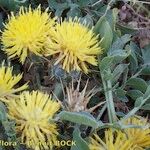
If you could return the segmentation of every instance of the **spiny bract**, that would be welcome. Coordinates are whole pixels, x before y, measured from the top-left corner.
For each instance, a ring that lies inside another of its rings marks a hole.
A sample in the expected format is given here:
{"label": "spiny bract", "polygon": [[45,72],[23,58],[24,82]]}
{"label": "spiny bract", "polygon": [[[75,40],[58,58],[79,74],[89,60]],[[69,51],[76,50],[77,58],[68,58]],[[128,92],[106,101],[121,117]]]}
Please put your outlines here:
{"label": "spiny bract", "polygon": [[90,112],[92,112],[97,108],[103,104],[106,102],[100,102],[92,107],[88,108],[88,105],[90,100],[92,96],[96,94],[96,92],[95,88],[91,89],[93,90],[87,91],[88,81],[90,80],[87,80],[86,85],[85,85],[83,90],[80,91],[81,87],[80,88],[81,80],[81,76],[80,79],[79,78],[77,86],[78,87],[74,88],[74,84],[72,79],[72,84],[68,87],[66,87],[66,97],[64,102],[64,106],[66,106],[66,108],[68,111],[75,112],[80,112],[84,111],[92,113]]}

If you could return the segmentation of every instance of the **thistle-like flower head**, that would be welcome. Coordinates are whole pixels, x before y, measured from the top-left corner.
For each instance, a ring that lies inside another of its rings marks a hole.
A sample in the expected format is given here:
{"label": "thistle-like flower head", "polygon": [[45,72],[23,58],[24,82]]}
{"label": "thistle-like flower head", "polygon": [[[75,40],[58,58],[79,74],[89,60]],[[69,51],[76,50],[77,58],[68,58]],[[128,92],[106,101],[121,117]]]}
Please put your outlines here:
{"label": "thistle-like flower head", "polygon": [[10,58],[12,58],[16,56],[20,58],[21,63],[24,63],[25,60],[28,55],[29,52],[36,54],[41,56],[47,49],[47,38],[49,38],[54,29],[53,28],[53,27],[55,23],[55,19],[51,19],[49,14],[48,14],[47,10],[44,12],[42,12],[40,5],[37,9],[33,10],[32,11],[31,7],[27,8],[21,7],[19,13],[18,11],[18,15],[15,16],[13,12],[12,12],[10,17],[9,15],[8,23],[5,24],[5,28],[3,32],[2,33],[2,38],[1,40],[3,45],[3,49],[7,54]]}
{"label": "thistle-like flower head", "polygon": [[16,84],[21,80],[22,76],[22,74],[14,75],[13,74],[13,67],[7,66],[4,65],[4,62],[3,62],[0,68],[0,98],[5,98],[3,97],[11,96],[17,92],[19,92],[23,90],[27,89],[28,85],[26,84],[23,85],[17,88],[15,88]]}
{"label": "thistle-like flower head", "polygon": [[148,123],[147,119],[139,116],[133,116],[135,117],[128,118],[125,122],[125,124],[130,125],[141,126],[141,128],[139,127],[140,128],[136,127],[138,128],[126,128],[125,131],[129,139],[133,141],[133,143],[139,147],[144,148],[142,149],[147,148],[149,148],[150,146],[150,123]]}
{"label": "thistle-like flower head", "polygon": [[67,94],[65,100],[65,104],[63,105],[65,105],[67,110],[73,112],[82,112],[80,111],[92,112],[97,108],[106,102],[101,102],[90,108],[88,108],[88,104],[92,96],[96,94],[97,90],[96,92],[95,87],[89,91],[87,91],[88,81],[88,79],[85,86],[83,90],[81,92],[80,90],[81,76],[80,79],[79,78],[77,86],[78,87],[74,88],[73,79],[72,81],[72,85],[68,87],[66,87],[66,92]]}
{"label": "thistle-like flower head", "polygon": [[90,137],[90,142],[91,142],[89,146],[90,150],[135,150],[133,145],[132,141],[128,140],[125,134],[118,130],[114,131],[111,129],[109,129],[105,131],[105,136],[103,141],[97,134],[95,134],[93,139],[93,137]]}
{"label": "thistle-like flower head", "polygon": [[9,118],[15,120],[16,122],[16,129],[17,133],[21,134],[21,139],[27,146],[37,150],[42,150],[40,149],[48,150],[52,148],[54,144],[55,141],[56,143],[58,133],[56,123],[52,120],[54,116],[54,115],[60,108],[60,103],[57,102],[53,100],[51,100],[51,97],[47,94],[37,91],[32,91],[31,93],[27,91],[26,91],[21,94],[19,99],[15,99],[9,102],[8,105],[8,110],[9,110],[8,114]]}
{"label": "thistle-like flower head", "polygon": [[98,36],[95,35],[92,29],[89,29],[87,25],[84,23],[80,23],[80,19],[77,18],[73,19],[70,18],[68,22],[67,20],[62,21],[56,25],[56,31],[52,39],[49,44],[50,44],[50,49],[49,53],[50,55],[54,55],[56,59],[55,65],[60,64],[62,65],[62,68],[68,72],[72,71],[73,70],[82,71],[87,74],[89,70],[88,67],[89,64],[96,66],[97,64],[96,56],[101,53],[102,50],[101,50],[98,39]]}

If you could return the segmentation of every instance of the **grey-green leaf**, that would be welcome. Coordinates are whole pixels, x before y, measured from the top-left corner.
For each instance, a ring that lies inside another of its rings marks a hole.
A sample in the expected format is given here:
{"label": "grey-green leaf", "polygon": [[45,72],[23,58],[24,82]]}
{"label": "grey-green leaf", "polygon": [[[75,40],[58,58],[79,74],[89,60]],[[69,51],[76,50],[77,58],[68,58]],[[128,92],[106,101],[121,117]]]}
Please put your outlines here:
{"label": "grey-green leaf", "polygon": [[134,104],[135,107],[140,107],[141,103],[142,105],[143,97],[138,97],[140,98],[137,98]]}
{"label": "grey-green leaf", "polygon": [[130,86],[136,90],[140,90],[141,92],[145,93],[146,90],[148,86],[145,80],[144,80],[140,78],[130,78],[127,82],[126,84]]}
{"label": "grey-green leaf", "polygon": [[97,128],[99,126],[99,122],[97,122],[95,118],[91,115],[89,113],[83,112],[71,112],[63,111],[61,112],[56,116],[59,118],[59,119],[68,121],[79,124],[90,126],[94,128]]}
{"label": "grey-green leaf", "polygon": [[80,134],[81,134],[78,128],[76,128],[73,133],[73,140],[75,143],[76,144],[72,146],[71,149],[72,150],[89,150],[88,144],[86,142],[81,136]]}
{"label": "grey-green leaf", "polygon": [[150,98],[150,84],[147,88],[145,93],[143,97],[144,99],[149,98]]}
{"label": "grey-green leaf", "polygon": [[143,61],[144,59],[144,64],[149,64],[150,66],[150,44],[148,45],[142,49]]}
{"label": "grey-green leaf", "polygon": [[112,43],[113,37],[113,33],[110,25],[105,16],[102,16],[96,24],[94,28],[94,31],[98,34],[99,34],[102,39],[103,37],[103,39],[101,43],[101,46],[106,52]]}
{"label": "grey-green leaf", "polygon": [[102,73],[105,69],[106,70],[111,66],[114,59],[114,57],[108,56],[109,57],[104,57],[100,63],[99,67]]}
{"label": "grey-green leaf", "polygon": [[150,110],[150,103],[146,104],[140,108],[143,110]]}
{"label": "grey-green leaf", "polygon": [[130,41],[131,37],[131,35],[127,34],[124,35],[116,40],[112,45],[109,51],[110,51],[110,52],[115,50],[118,49],[123,49],[124,45],[128,42]]}
{"label": "grey-green leaf", "polygon": [[137,90],[129,90],[127,93],[128,97],[129,96],[134,100],[135,100],[139,97],[142,97],[144,95],[141,91]]}
{"label": "grey-green leaf", "polygon": [[117,65],[113,72],[113,82],[114,84],[117,80],[118,82],[118,78],[119,79],[121,75],[128,66],[128,64],[121,64]]}

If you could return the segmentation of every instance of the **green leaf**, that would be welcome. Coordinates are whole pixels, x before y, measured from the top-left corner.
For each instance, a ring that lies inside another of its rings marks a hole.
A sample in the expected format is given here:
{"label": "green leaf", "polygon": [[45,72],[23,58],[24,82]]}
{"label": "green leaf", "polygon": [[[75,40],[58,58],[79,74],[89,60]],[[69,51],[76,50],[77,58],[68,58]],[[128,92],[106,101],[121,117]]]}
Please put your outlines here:
{"label": "green leaf", "polygon": [[86,142],[81,136],[81,134],[78,128],[76,128],[73,133],[73,141],[75,141],[76,145],[73,145],[71,148],[71,150],[89,150],[88,144]]}
{"label": "green leaf", "polygon": [[3,121],[7,120],[6,112],[6,108],[4,104],[1,102],[0,103],[0,120]]}
{"label": "green leaf", "polygon": [[109,55],[114,57],[113,64],[114,62],[114,65],[121,62],[129,56],[129,55],[126,51],[121,49],[118,49],[116,50],[109,54]]}
{"label": "green leaf", "polygon": [[55,16],[60,17],[61,17],[62,14],[64,10],[65,10],[70,7],[66,4],[68,3],[62,3],[64,4],[59,4],[57,7],[56,11],[55,12]]}
{"label": "green leaf", "polygon": [[109,67],[110,69],[112,65],[113,66],[118,63],[119,63],[124,60],[124,59],[128,57],[128,55],[125,51],[121,50],[118,50],[114,51],[111,55],[111,56],[104,57],[99,64],[99,68],[101,71],[102,72],[106,71]]}
{"label": "green leaf", "polygon": [[126,34],[116,40],[112,45],[109,51],[110,54],[111,52],[116,50],[117,49],[123,49],[126,43],[130,41],[131,40],[131,36],[132,35]]}
{"label": "green leaf", "polygon": [[102,43],[101,41],[101,46],[106,52],[112,43],[113,37],[113,33],[109,23],[106,18],[105,16],[102,16],[96,24],[94,28],[95,33],[99,34],[102,39],[103,37]]}
{"label": "green leaf", "polygon": [[149,100],[150,96],[149,92],[150,90],[150,84],[146,91],[143,97],[141,97],[137,98],[137,99],[135,103],[135,107],[127,114],[126,113],[126,117],[125,115],[122,120],[124,120],[132,116],[144,106],[142,105],[146,105],[144,104]]}
{"label": "green leaf", "polygon": [[7,117],[5,105],[1,102],[0,103],[0,120],[3,127],[5,131],[1,132],[3,133],[0,135],[1,138],[1,135],[4,136],[7,135],[8,140],[7,138],[8,142],[10,138],[11,141],[16,141],[16,137],[15,126],[15,122],[13,121],[9,121]]}
{"label": "green leaf", "polygon": [[97,128],[98,127],[100,123],[96,121],[96,120],[93,116],[88,113],[84,112],[73,112],[61,111],[57,116],[59,119],[69,121],[74,123],[81,124],[93,127],[93,128]]}
{"label": "green leaf", "polygon": [[142,68],[141,74],[144,75],[150,75],[150,65],[143,65]]}
{"label": "green leaf", "polygon": [[128,100],[126,96],[124,95],[126,95],[126,91],[120,88],[116,89],[115,93],[117,97],[118,98],[122,101],[124,102],[128,102]]}
{"label": "green leaf", "polygon": [[130,44],[131,54],[129,56],[130,65],[130,69],[132,73],[135,73],[138,68],[138,60],[136,55],[137,51],[137,47],[135,43],[131,42]]}
{"label": "green leaf", "polygon": [[103,78],[105,81],[109,80],[113,80],[113,74],[108,70],[109,71],[105,71],[103,72],[104,76]]}
{"label": "green leaf", "polygon": [[[116,8],[114,8],[109,10],[108,10],[106,15],[104,16],[107,18],[107,22],[108,21],[110,26],[113,31],[117,30],[116,29],[115,30],[118,17],[118,12],[120,11]],[[101,6],[99,10],[97,11],[101,14],[105,14],[107,7],[107,5],[103,5],[101,2],[99,5],[99,7],[101,3]]]}
{"label": "green leaf", "polygon": [[58,3],[54,0],[48,0],[49,7],[53,10],[53,11],[57,9]]}
{"label": "green leaf", "polygon": [[55,86],[53,93],[54,93],[54,98],[53,96],[54,100],[57,96],[58,99],[63,99],[63,93],[62,84],[61,83],[57,83],[56,81]]}
{"label": "green leaf", "polygon": [[147,88],[145,93],[143,97],[145,99],[149,97],[150,99],[150,84]]}
{"label": "green leaf", "polygon": [[121,75],[128,66],[128,64],[121,64],[117,65],[113,72],[113,80],[112,80],[114,84],[117,80],[118,82],[118,78],[119,79]]}
{"label": "green leaf", "polygon": [[67,14],[67,15],[68,18],[72,17],[72,18],[76,17],[80,17],[81,15],[81,11],[78,6],[79,5],[74,5],[76,4],[72,5],[74,4],[70,5],[70,9]]}
{"label": "green leaf", "polygon": [[150,66],[150,44],[148,45],[144,48],[140,50],[142,50],[143,60],[144,60],[144,64],[149,64]]}
{"label": "green leaf", "polygon": [[129,96],[134,100],[135,100],[139,97],[142,97],[144,95],[141,91],[137,90],[129,90],[127,93],[128,97]]}
{"label": "green leaf", "polygon": [[143,99],[143,97],[138,97],[140,98],[137,98],[134,104],[135,107],[140,107],[142,103]]}
{"label": "green leaf", "polygon": [[113,8],[112,11],[112,25],[114,32],[116,29],[115,30],[116,26],[119,10],[117,8]]}
{"label": "green leaf", "polygon": [[91,0],[80,0],[78,2],[77,0],[77,4],[81,7],[84,7],[91,3]]}
{"label": "green leaf", "polygon": [[128,85],[135,89],[135,90],[139,90],[144,93],[145,93],[146,90],[148,86],[147,84],[143,79],[139,78],[131,78],[127,81],[126,85]]}
{"label": "green leaf", "polygon": [[3,17],[1,12],[0,14],[0,29],[2,29],[3,25]]}
{"label": "green leaf", "polygon": [[56,10],[62,6],[62,7],[68,4],[66,3],[59,3],[55,0],[48,0],[49,7],[54,11],[55,10]]}
{"label": "green leaf", "polygon": [[109,68],[110,68],[114,59],[114,57],[107,56],[109,57],[104,57],[100,63],[99,67],[101,72],[103,72]]}
{"label": "green leaf", "polygon": [[150,110],[150,104],[146,104],[140,108],[143,110]]}
{"label": "green leaf", "polygon": [[138,31],[130,27],[122,25],[118,23],[117,22],[116,26],[119,30],[120,28],[120,30],[123,35],[126,34],[134,34]]}
{"label": "green leaf", "polygon": [[25,5],[26,4],[28,0],[0,0],[0,6],[4,7],[10,10],[14,10],[18,9],[21,5]]}
{"label": "green leaf", "polygon": [[93,27],[93,20],[90,14],[87,14],[87,15],[82,18],[81,17],[81,22],[86,22],[86,23],[90,29],[91,28]]}
{"label": "green leaf", "polygon": [[0,146],[0,150],[4,150],[3,147]]}
{"label": "green leaf", "polygon": [[69,8],[69,6],[67,2],[61,3],[59,3],[55,0],[48,0],[49,6],[51,9],[51,10],[55,11],[55,16],[60,17],[61,17],[61,16],[64,11],[65,10]]}

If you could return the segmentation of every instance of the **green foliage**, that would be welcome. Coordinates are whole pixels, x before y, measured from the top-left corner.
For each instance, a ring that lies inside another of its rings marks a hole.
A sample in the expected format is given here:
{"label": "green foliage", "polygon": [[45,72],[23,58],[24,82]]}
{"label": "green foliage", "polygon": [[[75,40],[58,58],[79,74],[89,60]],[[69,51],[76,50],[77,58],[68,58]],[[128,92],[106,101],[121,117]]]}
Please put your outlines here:
{"label": "green foliage", "polygon": [[97,128],[100,124],[100,122],[97,122],[95,118],[90,114],[86,112],[79,112],[81,113],[77,112],[73,112],[61,111],[58,115],[57,117],[62,120],[71,121],[69,122],[77,123],[81,125],[81,124],[93,127],[93,128]]}
{"label": "green foliage", "polygon": [[144,104],[145,106],[145,104],[150,98],[150,85],[149,85],[146,90],[146,91],[142,97],[138,97],[135,102],[134,107],[131,111],[122,118],[122,120],[124,120],[136,114],[136,112],[140,110],[143,106]]}
{"label": "green foliage", "polygon": [[87,142],[81,137],[81,133],[79,129],[77,128],[75,128],[73,134],[73,141],[76,141],[76,145],[71,147],[71,150],[89,150],[89,148]]}
{"label": "green foliage", "polygon": [[148,45],[142,49],[141,48],[142,52],[142,56],[144,57],[142,57],[144,62],[144,65],[149,65],[150,63],[150,58],[149,60],[150,56],[150,44]]}
{"label": "green foliage", "polygon": [[113,39],[113,35],[112,30],[110,26],[108,21],[107,20],[105,16],[102,16],[96,24],[94,28],[94,31],[98,34],[99,34],[102,40],[101,45],[105,52],[106,51],[107,51],[111,44]]}
{"label": "green foliage", "polygon": [[22,5],[26,4],[28,0],[0,0],[0,6],[1,6],[11,11],[13,11],[17,9]]}
{"label": "green foliage", "polygon": [[[16,137],[15,126],[15,122],[13,121],[9,121],[7,117],[7,110],[5,105],[1,102],[0,103],[0,121],[2,126],[0,126],[1,130],[5,130],[2,132],[1,131],[0,138],[0,139],[5,141],[16,142],[18,141]],[[14,150],[18,150],[18,146],[13,147],[16,149]],[[3,149],[1,146],[0,147],[1,148]]]}
{"label": "green foliage", "polygon": [[148,86],[147,84],[143,79],[139,78],[131,78],[127,81],[126,85],[128,85],[134,89],[136,89],[142,92],[145,92]]}
{"label": "green foliage", "polygon": [[[76,141],[76,145],[71,147],[71,150],[89,150],[88,143],[86,139],[96,131],[101,130],[100,134],[103,135],[104,128],[112,128],[123,129],[133,127],[132,125],[127,126],[123,124],[124,120],[136,114],[140,111],[140,114],[147,115],[150,111],[150,44],[147,45],[141,48],[138,42],[134,38],[138,30],[130,27],[128,25],[120,24],[119,19],[119,11],[120,1],[110,0],[106,1],[90,0],[30,0],[0,0],[0,29],[4,28],[2,23],[7,22],[7,15],[12,11],[17,12],[21,5],[27,6],[31,4],[32,7],[36,7],[41,4],[43,10],[49,7],[49,11],[51,11],[53,16],[57,16],[59,21],[60,18],[65,19],[79,17],[81,22],[86,22],[99,38],[101,40],[100,45],[103,49],[103,55],[98,57],[98,66],[93,69],[90,65],[92,71],[88,76],[83,74],[81,80],[81,87],[84,87],[87,77],[91,80],[88,88],[95,86],[102,89],[95,97],[91,98],[88,107],[91,108],[91,105],[95,105],[102,101],[106,102],[104,106],[97,107],[91,114],[88,112],[73,112],[65,111],[62,106],[62,109],[53,121],[58,121],[58,126],[64,125],[60,135]],[[49,94],[52,90],[53,95],[53,99],[58,99],[61,101],[66,101],[65,89],[73,78],[73,82],[79,79],[79,72],[66,73],[60,66],[52,66],[53,58],[51,57],[49,62],[38,57],[32,56],[32,60],[23,66],[20,65],[15,59],[10,62],[14,64],[15,72],[25,71],[25,76],[23,80],[29,80],[35,76],[35,77],[30,83],[31,85],[30,90],[36,89],[48,92]],[[1,130],[0,139],[4,139],[8,141],[18,141],[15,130],[15,121],[10,121],[7,117],[7,108],[4,103],[0,102],[0,128]],[[1,50],[0,60],[6,59],[5,55]],[[13,149],[19,150],[24,149],[19,146]],[[123,104],[123,106],[119,106],[116,104]],[[0,147],[0,149],[5,150],[5,148]],[[127,112],[124,106],[128,108]],[[32,71],[29,73],[30,67]],[[63,149],[67,150],[70,148],[65,148]],[[49,85],[48,82],[52,82]]]}

